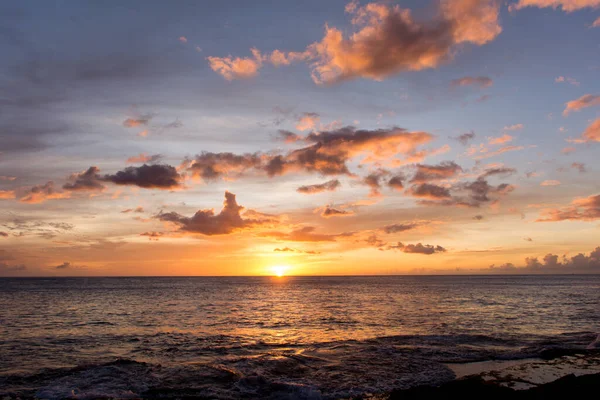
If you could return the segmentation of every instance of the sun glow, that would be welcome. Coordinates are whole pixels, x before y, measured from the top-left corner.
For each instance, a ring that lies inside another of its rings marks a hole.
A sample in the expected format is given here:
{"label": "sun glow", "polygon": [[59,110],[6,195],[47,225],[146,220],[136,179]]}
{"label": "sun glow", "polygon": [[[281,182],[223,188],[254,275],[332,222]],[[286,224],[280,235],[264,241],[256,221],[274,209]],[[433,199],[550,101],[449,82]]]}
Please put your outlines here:
{"label": "sun glow", "polygon": [[285,273],[289,268],[288,266],[282,265],[277,265],[272,267],[273,274],[278,277],[282,277],[286,274]]}

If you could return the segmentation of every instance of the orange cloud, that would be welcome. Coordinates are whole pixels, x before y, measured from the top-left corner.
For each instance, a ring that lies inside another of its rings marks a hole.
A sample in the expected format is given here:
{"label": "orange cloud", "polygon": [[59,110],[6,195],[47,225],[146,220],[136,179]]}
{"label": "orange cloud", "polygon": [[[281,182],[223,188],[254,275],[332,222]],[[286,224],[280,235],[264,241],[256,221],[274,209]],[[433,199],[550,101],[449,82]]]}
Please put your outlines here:
{"label": "orange cloud", "polygon": [[592,23],[591,27],[600,27],[600,17],[599,17]]}
{"label": "orange cloud", "polygon": [[570,101],[566,103],[566,107],[562,114],[567,117],[571,112],[575,111],[576,112],[582,109],[594,106],[600,105],[600,96],[590,94],[586,94],[575,100]]}
{"label": "orange cloud", "polygon": [[276,49],[268,56],[262,56],[258,50],[252,48],[253,58],[208,57],[211,68],[229,80],[255,76],[266,60],[277,66],[286,65],[296,61],[305,61],[310,64],[313,81],[319,85],[357,78],[381,80],[396,73],[434,68],[452,59],[458,45],[469,43],[481,46],[493,40],[502,30],[498,22],[499,4],[498,0],[441,0],[436,17],[429,21],[422,22],[414,19],[410,10],[387,4],[369,3],[362,7],[353,2],[346,6],[346,12],[352,15],[352,24],[358,29],[347,38],[338,28],[326,26],[324,37],[319,41],[311,44],[302,52],[284,52]]}
{"label": "orange cloud", "polygon": [[491,145],[495,145],[507,143],[513,140],[513,136],[506,134],[505,134],[502,136],[494,138],[490,138],[488,142],[490,146]]}
{"label": "orange cloud", "polygon": [[16,195],[14,191],[10,190],[0,190],[0,198],[1,200],[12,199],[16,198]]}
{"label": "orange cloud", "polygon": [[55,189],[53,180],[46,183],[47,184],[32,186],[26,194],[19,199],[20,202],[25,203],[32,204],[36,204],[44,202],[48,200],[57,199],[62,199],[69,198],[70,194],[66,192],[59,191]]}
{"label": "orange cloud", "polygon": [[560,7],[564,12],[571,12],[586,8],[595,8],[600,7],[600,0],[519,0],[518,3],[512,4],[509,7],[509,11],[513,11],[520,10],[527,7],[548,8],[556,9]]}
{"label": "orange cloud", "polygon": [[537,222],[563,221],[565,220],[575,220],[592,221],[600,218],[600,194],[582,198],[578,198],[572,201],[571,205],[561,208],[544,210],[540,218],[535,221]]}
{"label": "orange cloud", "polygon": [[317,83],[331,83],[359,77],[380,80],[400,72],[434,68],[452,58],[452,47],[462,43],[470,43],[482,45],[494,39],[502,30],[498,23],[498,5],[497,1],[475,0],[443,0],[440,4],[441,19],[427,23],[416,22],[413,18],[410,10],[384,4],[370,3],[362,7],[354,6],[346,9],[353,15],[352,23],[360,29],[346,39],[341,30],[327,26],[324,38],[319,42],[311,44],[307,49],[312,61],[312,78]]}
{"label": "orange cloud", "polygon": [[576,148],[574,147],[566,147],[561,150],[562,155],[563,154],[569,154],[576,151]]}
{"label": "orange cloud", "polygon": [[211,69],[221,75],[227,80],[243,79],[255,77],[258,73],[258,70],[262,67],[263,57],[258,49],[253,48],[251,51],[253,56],[246,58],[234,58],[230,56],[224,57],[215,57],[211,56],[207,57]]}
{"label": "orange cloud", "polygon": [[593,141],[598,142],[600,142],[600,118],[598,118],[594,121],[587,127],[582,136],[582,139],[587,142]]}
{"label": "orange cloud", "polygon": [[154,116],[153,114],[145,114],[143,115],[142,115],[137,118],[128,118],[124,121],[123,122],[123,126],[129,128],[143,126],[149,125],[148,124]]}
{"label": "orange cloud", "polygon": [[557,180],[546,180],[542,182],[541,181],[540,186],[557,186],[561,184],[561,182]]}
{"label": "orange cloud", "polygon": [[295,129],[297,129],[301,131],[310,130],[314,129],[314,128],[319,122],[320,118],[319,114],[315,113],[307,113],[305,112],[299,119]]}
{"label": "orange cloud", "polygon": [[451,81],[451,86],[477,86],[482,88],[489,87],[493,85],[493,79],[484,76],[474,77],[467,76],[462,78],[456,79]]}
{"label": "orange cloud", "polygon": [[128,163],[146,163],[151,162],[149,163],[155,162],[161,159],[162,155],[160,154],[148,155],[145,153],[140,153],[139,155],[130,157],[125,161]]}
{"label": "orange cloud", "polygon": [[316,228],[312,226],[307,226],[287,232],[274,231],[261,233],[260,236],[273,238],[279,240],[284,241],[307,242],[331,242],[336,241],[337,238],[350,236],[354,233],[330,234],[320,234],[314,232]]}

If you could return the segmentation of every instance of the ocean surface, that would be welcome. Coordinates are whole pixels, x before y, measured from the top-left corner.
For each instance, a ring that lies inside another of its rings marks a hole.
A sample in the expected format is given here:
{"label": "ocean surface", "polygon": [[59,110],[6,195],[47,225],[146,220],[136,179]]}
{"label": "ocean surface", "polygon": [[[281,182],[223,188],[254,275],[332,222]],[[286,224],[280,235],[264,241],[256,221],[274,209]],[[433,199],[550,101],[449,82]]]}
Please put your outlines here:
{"label": "ocean surface", "polygon": [[263,398],[344,398],[384,394],[393,389],[445,382],[455,377],[448,363],[531,358],[558,349],[574,349],[598,346],[600,329],[600,276],[384,276],[374,277],[100,278],[0,278],[0,396],[17,395],[44,398],[152,397]]}

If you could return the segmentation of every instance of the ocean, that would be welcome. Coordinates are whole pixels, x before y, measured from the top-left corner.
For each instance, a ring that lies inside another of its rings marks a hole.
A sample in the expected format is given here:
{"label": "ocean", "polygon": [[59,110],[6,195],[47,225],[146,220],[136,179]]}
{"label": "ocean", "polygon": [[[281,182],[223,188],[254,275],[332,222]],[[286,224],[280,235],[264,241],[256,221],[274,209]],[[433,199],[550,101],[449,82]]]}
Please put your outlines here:
{"label": "ocean", "polygon": [[389,276],[367,277],[181,277],[140,278],[0,278],[0,395],[47,398],[153,397],[260,398],[342,398],[375,396],[418,385],[435,385],[454,379],[455,374],[448,364],[495,360],[515,360],[540,357],[550,351],[597,346],[600,329],[600,276],[537,276]]}

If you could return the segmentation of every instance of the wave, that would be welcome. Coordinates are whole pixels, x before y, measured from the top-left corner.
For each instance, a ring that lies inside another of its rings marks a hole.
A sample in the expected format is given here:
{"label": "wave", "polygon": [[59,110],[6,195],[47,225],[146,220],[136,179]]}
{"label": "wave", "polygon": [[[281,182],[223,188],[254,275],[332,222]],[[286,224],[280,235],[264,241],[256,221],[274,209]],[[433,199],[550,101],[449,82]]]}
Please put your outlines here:
{"label": "wave", "polygon": [[31,397],[52,399],[71,398],[86,399],[109,398],[159,398],[201,397],[225,399],[244,398],[262,398],[327,399],[364,397],[422,385],[437,385],[453,380],[456,374],[445,364],[492,360],[502,360],[532,358],[552,358],[575,353],[597,352],[597,346],[589,347],[598,341],[598,333],[577,332],[554,336],[523,335],[512,337],[497,337],[481,335],[410,335],[381,337],[362,341],[352,340],[298,345],[290,344],[271,344],[258,342],[241,344],[236,337],[220,335],[215,337],[196,337],[192,335],[163,333],[127,339],[119,338],[133,345],[130,358],[98,363],[88,363],[71,368],[48,368],[32,373],[0,373],[0,397],[7,396],[26,398]]}

